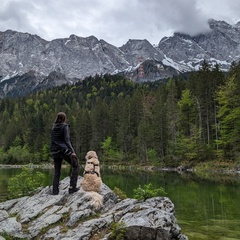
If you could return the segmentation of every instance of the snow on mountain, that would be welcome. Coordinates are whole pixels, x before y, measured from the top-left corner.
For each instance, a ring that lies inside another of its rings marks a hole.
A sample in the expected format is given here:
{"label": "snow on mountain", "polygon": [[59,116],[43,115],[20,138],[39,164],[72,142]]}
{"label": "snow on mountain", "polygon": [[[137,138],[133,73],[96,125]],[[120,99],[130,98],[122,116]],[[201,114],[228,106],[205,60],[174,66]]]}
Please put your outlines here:
{"label": "snow on mountain", "polygon": [[201,63],[204,59],[213,66],[217,63],[223,71],[227,71],[233,61],[240,61],[240,31],[238,25],[231,25],[223,21],[217,21],[212,19],[208,21],[211,31],[194,36],[190,36],[185,34],[175,33],[172,37],[164,38],[160,41],[158,46],[166,56],[165,58],[171,59],[174,64],[179,65],[179,70],[184,70],[184,66],[191,71],[199,69]]}
{"label": "snow on mountain", "polygon": [[[29,87],[28,92],[45,87],[51,87],[59,85],[63,83],[70,83],[86,77],[104,74],[116,74],[120,73],[125,74],[134,81],[153,81],[173,76],[182,72],[186,72],[198,70],[202,62],[205,60],[212,65],[219,64],[221,70],[227,71],[232,62],[240,60],[240,22],[234,25],[231,25],[223,21],[218,21],[211,19],[209,21],[210,31],[195,36],[191,36],[180,33],[176,33],[172,36],[162,38],[157,46],[153,46],[146,40],[137,40],[131,39],[125,44],[119,48],[112,45],[103,40],[98,40],[95,36],[90,36],[86,38],[80,37],[73,34],[66,38],[56,39],[51,41],[47,41],[36,35],[8,30],[4,32],[0,32],[0,98],[8,95],[14,95],[13,90],[19,87],[19,79],[21,79],[21,87],[24,83]],[[32,81],[31,85],[30,83],[23,81]],[[17,91],[20,95],[22,91]]]}

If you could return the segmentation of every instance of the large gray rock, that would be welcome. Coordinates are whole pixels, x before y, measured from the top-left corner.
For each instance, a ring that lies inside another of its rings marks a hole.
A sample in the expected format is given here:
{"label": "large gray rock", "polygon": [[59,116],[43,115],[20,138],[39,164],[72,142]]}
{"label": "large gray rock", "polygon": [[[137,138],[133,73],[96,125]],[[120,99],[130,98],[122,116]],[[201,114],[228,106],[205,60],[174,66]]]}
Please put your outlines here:
{"label": "large gray rock", "polygon": [[[51,195],[51,187],[44,188],[35,195],[7,201],[0,204],[0,235],[4,233],[13,238],[35,239],[74,240],[87,240],[94,236],[94,239],[114,239],[110,237],[113,223],[117,226],[124,228],[124,239],[139,240],[170,240],[178,239],[185,240],[189,239],[185,235],[181,234],[181,230],[176,221],[174,209],[174,205],[168,197],[157,197],[141,201],[134,199],[130,199],[120,200],[116,194],[103,183],[100,193],[104,200],[104,207],[99,211],[94,210],[93,205],[92,207],[87,193],[81,190],[69,196],[68,189],[69,178],[67,177],[60,182],[60,195]],[[80,176],[78,180],[80,182],[82,178]]]}

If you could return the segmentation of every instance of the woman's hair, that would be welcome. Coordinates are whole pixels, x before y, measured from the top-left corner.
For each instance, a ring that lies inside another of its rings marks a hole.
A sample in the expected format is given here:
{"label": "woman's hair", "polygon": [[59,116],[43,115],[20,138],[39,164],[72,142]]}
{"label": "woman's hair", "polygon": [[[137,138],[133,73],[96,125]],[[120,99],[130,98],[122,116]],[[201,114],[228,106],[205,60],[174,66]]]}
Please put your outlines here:
{"label": "woman's hair", "polygon": [[66,114],[63,112],[59,112],[57,115],[57,116],[54,123],[64,123],[66,119]]}

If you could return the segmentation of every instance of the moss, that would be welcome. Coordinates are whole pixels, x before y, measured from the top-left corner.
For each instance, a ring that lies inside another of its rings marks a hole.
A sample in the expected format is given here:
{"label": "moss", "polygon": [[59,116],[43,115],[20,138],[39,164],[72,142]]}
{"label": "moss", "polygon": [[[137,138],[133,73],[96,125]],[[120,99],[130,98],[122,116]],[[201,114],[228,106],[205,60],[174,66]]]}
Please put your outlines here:
{"label": "moss", "polygon": [[124,236],[126,232],[125,223],[123,222],[113,222],[111,225],[111,233],[109,237],[109,240],[124,240]]}
{"label": "moss", "polygon": [[6,240],[28,240],[25,238],[14,237],[5,232],[1,232],[3,233],[0,233],[0,237],[1,236]]}

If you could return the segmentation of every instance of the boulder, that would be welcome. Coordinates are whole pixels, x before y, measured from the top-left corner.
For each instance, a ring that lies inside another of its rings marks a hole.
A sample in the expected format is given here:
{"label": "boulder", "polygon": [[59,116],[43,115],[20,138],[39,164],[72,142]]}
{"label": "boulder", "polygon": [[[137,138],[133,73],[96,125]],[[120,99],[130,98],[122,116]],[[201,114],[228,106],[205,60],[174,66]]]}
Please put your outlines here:
{"label": "boulder", "polygon": [[[180,240],[187,240],[188,238],[182,233],[175,217],[174,205],[168,197],[156,197],[141,201],[135,199],[129,198],[122,200],[107,186],[103,182],[100,194],[103,198],[104,205],[102,209],[96,211],[92,206],[88,194],[81,189],[77,192],[73,194],[68,194],[69,177],[67,177],[60,182],[60,190],[59,195],[51,195],[52,190],[50,186],[40,189],[35,195],[20,198],[0,203],[0,235],[0,239],[4,239],[4,236],[20,239],[34,239],[75,240],[102,239],[100,240],[115,239],[122,234],[122,239],[131,240]],[[80,175],[78,181],[80,182],[82,178]]]}

